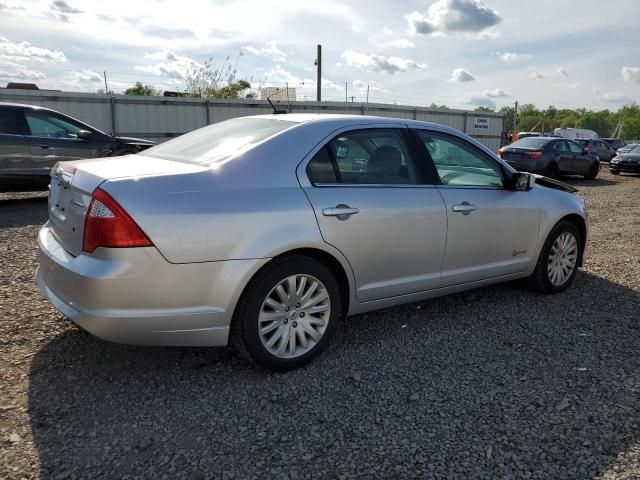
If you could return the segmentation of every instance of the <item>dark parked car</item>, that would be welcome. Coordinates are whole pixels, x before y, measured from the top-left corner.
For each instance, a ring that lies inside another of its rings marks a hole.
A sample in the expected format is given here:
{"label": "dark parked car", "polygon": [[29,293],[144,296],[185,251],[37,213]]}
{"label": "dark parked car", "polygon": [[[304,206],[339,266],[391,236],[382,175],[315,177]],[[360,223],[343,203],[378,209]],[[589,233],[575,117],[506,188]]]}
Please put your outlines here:
{"label": "dark parked car", "polygon": [[607,143],[613,150],[617,150],[626,146],[626,144],[622,139],[616,138],[602,138],[601,140]]}
{"label": "dark parked car", "polygon": [[574,141],[592,153],[598,156],[599,160],[609,162],[612,158],[616,156],[616,152],[608,143],[601,140],[589,139],[576,139]]}
{"label": "dark parked car", "polygon": [[582,175],[588,179],[593,179],[598,175],[600,162],[597,156],[591,153],[573,141],[557,137],[529,137],[515,142],[499,150],[499,155],[515,169],[528,172],[539,173],[551,178],[555,178],[559,175],[568,174]]}
{"label": "dark parked car", "polygon": [[46,190],[49,183],[51,168],[59,161],[120,155],[138,152],[156,144],[155,142],[143,139],[112,136],[71,117],[49,109],[28,105],[0,103],[0,191],[23,191]]}
{"label": "dark parked car", "polygon": [[622,172],[635,173],[640,173],[640,146],[637,146],[629,152],[618,155],[610,162],[610,169],[611,173],[617,175]]}

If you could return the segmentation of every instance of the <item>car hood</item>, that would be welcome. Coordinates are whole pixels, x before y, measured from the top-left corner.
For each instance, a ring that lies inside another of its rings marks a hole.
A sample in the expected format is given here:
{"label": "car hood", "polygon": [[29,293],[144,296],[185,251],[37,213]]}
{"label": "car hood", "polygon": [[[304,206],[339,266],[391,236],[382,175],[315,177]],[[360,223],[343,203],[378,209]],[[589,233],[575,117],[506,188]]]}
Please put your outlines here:
{"label": "car hood", "polygon": [[620,158],[627,160],[640,160],[640,154],[635,153],[631,154],[630,153],[626,153],[619,156],[622,157]]}
{"label": "car hood", "polygon": [[140,138],[120,136],[113,137],[122,144],[129,145],[145,145],[152,146],[158,143],[150,140]]}

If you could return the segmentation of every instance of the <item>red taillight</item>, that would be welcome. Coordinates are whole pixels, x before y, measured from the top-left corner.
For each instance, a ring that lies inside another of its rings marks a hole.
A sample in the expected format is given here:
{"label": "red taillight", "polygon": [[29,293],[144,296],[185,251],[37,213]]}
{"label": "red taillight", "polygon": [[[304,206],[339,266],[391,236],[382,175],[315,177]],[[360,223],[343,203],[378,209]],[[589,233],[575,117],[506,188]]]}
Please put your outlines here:
{"label": "red taillight", "polygon": [[526,155],[531,159],[535,159],[539,158],[544,154],[541,152],[527,152]]}
{"label": "red taillight", "polygon": [[152,242],[121,206],[107,193],[98,187],[94,192],[85,220],[83,239],[83,252],[92,253],[97,247],[106,247],[115,248],[152,246]]}

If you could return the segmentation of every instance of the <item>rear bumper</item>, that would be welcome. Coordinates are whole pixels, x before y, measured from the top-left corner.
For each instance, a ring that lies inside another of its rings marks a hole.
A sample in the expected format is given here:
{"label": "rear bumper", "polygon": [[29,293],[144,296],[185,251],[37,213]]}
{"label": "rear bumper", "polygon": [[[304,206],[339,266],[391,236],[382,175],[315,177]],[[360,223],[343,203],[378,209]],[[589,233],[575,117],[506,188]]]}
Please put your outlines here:
{"label": "rear bumper", "polygon": [[61,312],[79,326],[97,337],[111,342],[142,345],[185,346],[222,346],[227,344],[230,324],[235,305],[244,285],[267,260],[238,260],[189,264],[172,264],[166,261],[154,247],[145,248],[99,249],[91,256],[82,254],[75,257],[62,248],[52,233],[48,223],[39,232],[40,262],[36,275],[36,281],[43,295]]}

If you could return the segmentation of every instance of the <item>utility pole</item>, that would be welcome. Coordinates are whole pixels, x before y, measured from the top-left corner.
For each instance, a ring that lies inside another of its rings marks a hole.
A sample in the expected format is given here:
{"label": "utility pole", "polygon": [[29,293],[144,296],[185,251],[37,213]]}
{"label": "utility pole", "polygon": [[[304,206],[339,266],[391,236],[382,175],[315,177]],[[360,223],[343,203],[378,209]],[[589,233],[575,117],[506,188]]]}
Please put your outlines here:
{"label": "utility pole", "polygon": [[319,43],[317,46],[317,55],[316,59],[317,73],[317,96],[316,101],[321,103],[321,91],[322,69],[322,47]]}
{"label": "utility pole", "polygon": [[369,95],[370,85],[367,85],[366,104],[367,102],[367,113],[368,115],[368,111]]}
{"label": "utility pole", "polygon": [[516,101],[515,104],[514,109],[513,124],[513,128],[512,132],[513,138],[515,138],[516,132],[517,121],[518,109],[518,101]]}
{"label": "utility pole", "polygon": [[352,95],[350,98],[351,98],[351,102],[354,103],[354,98],[356,97]]}
{"label": "utility pole", "polygon": [[103,71],[104,80],[105,86],[105,94],[109,95],[109,92],[107,80],[106,71]]}
{"label": "utility pole", "polygon": [[289,91],[288,82],[285,83],[286,87],[286,96],[287,100],[288,108],[289,113],[291,113],[291,108],[289,96]]}
{"label": "utility pole", "polygon": [[345,82],[345,112],[347,111],[348,105],[348,82]]}

